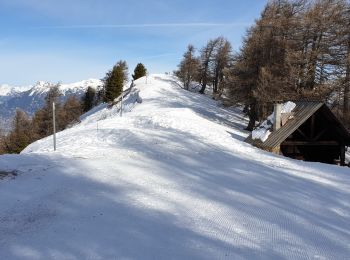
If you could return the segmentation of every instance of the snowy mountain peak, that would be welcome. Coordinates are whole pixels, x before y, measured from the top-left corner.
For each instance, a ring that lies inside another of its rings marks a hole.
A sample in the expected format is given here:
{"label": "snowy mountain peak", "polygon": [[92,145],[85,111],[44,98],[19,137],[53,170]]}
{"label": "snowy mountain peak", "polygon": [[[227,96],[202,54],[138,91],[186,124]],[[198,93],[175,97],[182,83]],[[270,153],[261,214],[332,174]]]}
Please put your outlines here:
{"label": "snowy mountain peak", "polygon": [[[43,94],[49,91],[50,88],[56,85],[56,84],[46,81],[37,81],[34,85],[24,86],[13,86],[6,84],[0,85],[0,96],[9,96],[28,91],[30,91],[29,96],[32,96],[36,94]],[[103,84],[101,80],[97,79],[90,78],[90,79],[80,81],[72,83],[59,84],[59,88],[63,95],[66,91],[72,92],[81,91],[85,91],[89,87],[96,89]]]}
{"label": "snowy mountain peak", "polygon": [[98,79],[88,79],[86,80],[68,84],[61,84],[60,87],[61,92],[63,92],[75,90],[81,90],[85,91],[88,87],[91,87],[95,89],[103,85],[102,81]]}
{"label": "snowy mountain peak", "polygon": [[33,87],[34,86],[21,86],[19,87],[11,86],[7,84],[2,84],[4,85],[0,85],[0,97],[5,96],[15,95],[15,94],[27,91]]}
{"label": "snowy mountain peak", "polygon": [[35,94],[41,94],[47,92],[53,86],[55,86],[52,83],[44,81],[38,81],[32,88],[30,93],[29,96],[33,96]]}
{"label": "snowy mountain peak", "polygon": [[9,94],[12,90],[13,88],[10,86],[6,84],[2,85],[0,85],[0,96],[5,96]]}
{"label": "snowy mountain peak", "polygon": [[[26,112],[29,115],[33,115],[36,111],[42,107],[44,103],[44,99],[47,93],[55,84],[50,82],[44,81],[38,81],[35,85],[31,86],[21,87],[15,87],[8,85],[0,85],[0,128],[4,129],[5,131],[9,130],[10,124],[13,117],[17,108],[19,108]],[[89,86],[93,88],[98,89],[102,85],[102,81],[97,79],[88,79],[81,81],[77,82],[68,84],[59,84],[59,89],[62,94],[61,101],[65,101],[68,97],[73,96],[79,98],[84,94],[86,90]]]}

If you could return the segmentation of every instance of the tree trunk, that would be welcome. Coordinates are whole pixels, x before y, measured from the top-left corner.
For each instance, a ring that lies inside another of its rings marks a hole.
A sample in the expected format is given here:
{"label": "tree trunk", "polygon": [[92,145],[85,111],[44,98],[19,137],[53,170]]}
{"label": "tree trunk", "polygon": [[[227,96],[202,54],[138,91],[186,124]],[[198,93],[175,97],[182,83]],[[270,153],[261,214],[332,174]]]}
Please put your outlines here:
{"label": "tree trunk", "polygon": [[254,129],[257,118],[256,107],[256,102],[255,102],[249,105],[249,113],[248,111],[249,120],[248,127],[247,125],[246,130],[251,131]]}
{"label": "tree trunk", "polygon": [[344,94],[344,100],[343,115],[345,118],[348,114],[349,116],[350,108],[350,68],[350,34],[349,36],[348,43],[347,58],[346,75],[345,79]]}
{"label": "tree trunk", "polygon": [[314,88],[315,82],[316,72],[317,54],[317,36],[314,36],[312,44],[312,47],[310,55],[310,59],[307,73],[307,77],[306,88],[311,90]]}
{"label": "tree trunk", "polygon": [[210,64],[206,64],[203,76],[202,82],[202,86],[199,92],[200,94],[204,94],[207,84],[207,82],[208,78],[207,80],[208,66]]}
{"label": "tree trunk", "polygon": [[214,79],[213,86],[213,93],[217,93],[218,92],[219,76],[219,70],[220,69],[216,68]]}
{"label": "tree trunk", "polygon": [[203,83],[201,88],[199,92],[200,94],[204,94],[206,87],[206,82],[205,84]]}

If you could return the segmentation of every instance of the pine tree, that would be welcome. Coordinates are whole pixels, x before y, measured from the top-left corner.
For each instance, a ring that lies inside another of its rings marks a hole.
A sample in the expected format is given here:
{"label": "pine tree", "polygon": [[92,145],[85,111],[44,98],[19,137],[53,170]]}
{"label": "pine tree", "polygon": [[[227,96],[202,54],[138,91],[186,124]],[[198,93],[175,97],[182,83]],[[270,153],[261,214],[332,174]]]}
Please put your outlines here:
{"label": "pine tree", "polygon": [[[45,99],[45,104],[43,108],[39,110],[34,114],[33,121],[33,125],[35,136],[36,134],[35,138],[38,139],[45,137],[52,134],[53,132],[53,123],[52,118],[53,112],[52,103],[55,102],[56,111],[56,115],[60,114],[61,104],[59,98],[61,95],[59,88],[59,87],[58,83],[57,85],[51,87]],[[57,130],[63,130],[62,125],[61,127],[60,122],[56,123],[57,127]]]}
{"label": "pine tree", "polygon": [[86,112],[90,110],[94,106],[96,95],[96,90],[93,88],[89,86],[84,95],[82,99],[82,106],[83,112]]}
{"label": "pine tree", "polygon": [[116,67],[119,67],[122,73],[123,81],[124,85],[128,80],[128,66],[126,61],[122,60],[121,60],[119,61],[118,61],[116,65],[118,66]]}
{"label": "pine tree", "polygon": [[256,122],[264,119],[269,112],[271,112],[273,100],[278,100],[282,99],[286,96],[293,98],[296,86],[293,84],[299,81],[292,79],[296,73],[291,73],[293,64],[299,64],[291,60],[292,55],[289,53],[295,54],[292,48],[297,43],[289,38],[294,35],[294,23],[298,20],[300,12],[299,3],[291,4],[287,1],[274,0],[270,1],[262,13],[261,18],[248,31],[243,43],[240,53],[234,58],[234,62],[230,69],[226,70],[225,85],[230,98],[235,103],[240,103],[245,105],[245,110],[249,118],[249,123],[246,130],[252,130]]}
{"label": "pine tree", "polygon": [[128,78],[128,67],[126,62],[124,61],[119,61],[113,68],[111,71],[107,72],[107,73],[103,81],[104,81],[104,90],[105,88],[104,101],[107,102],[111,102],[116,98],[120,96],[123,90],[123,86],[126,82]]}
{"label": "pine tree", "polygon": [[200,79],[202,87],[201,88],[199,92],[199,93],[204,94],[207,85],[212,79],[211,67],[212,65],[214,52],[216,47],[218,43],[218,39],[213,39],[215,40],[209,40],[206,46],[201,49],[200,52]]}
{"label": "pine tree", "polygon": [[58,121],[60,124],[60,129],[65,129],[71,125],[80,122],[79,118],[82,113],[82,108],[81,104],[75,96],[70,96],[66,101],[57,114]]}
{"label": "pine tree", "polygon": [[147,70],[143,64],[142,63],[138,63],[134,70],[134,74],[132,76],[133,80],[136,80],[144,76],[146,76],[147,72]]}
{"label": "pine tree", "polygon": [[232,47],[229,41],[222,37],[217,38],[218,42],[214,53],[213,80],[213,92],[216,93],[220,91],[221,93],[222,89],[222,84],[224,76],[224,71],[229,65],[232,60]]}
{"label": "pine tree", "polygon": [[342,37],[343,35],[343,44],[344,48],[343,63],[345,74],[344,81],[343,86],[344,84],[343,97],[343,108],[342,110],[344,119],[350,129],[350,2],[349,2],[347,3],[346,4],[346,8],[344,8],[344,20],[343,18],[344,23]]}
{"label": "pine tree", "polygon": [[195,80],[198,80],[199,70],[199,61],[197,57],[195,57],[195,49],[193,45],[188,45],[187,50],[183,56],[183,58],[181,62],[178,67],[179,67],[178,72],[177,70],[175,74],[180,78],[183,83],[185,89],[188,90],[191,82]]}
{"label": "pine tree", "polygon": [[5,144],[5,135],[2,129],[0,129],[0,154],[2,154],[6,153]]}
{"label": "pine tree", "polygon": [[33,141],[33,135],[31,129],[31,122],[30,118],[26,115],[26,113],[21,110],[17,109],[16,114],[13,120],[12,126],[12,130],[11,131],[5,139],[5,148],[7,153],[19,153]]}
{"label": "pine tree", "polygon": [[[310,97],[322,100],[328,100],[335,105],[346,116],[345,107],[349,106],[349,58],[349,9],[345,0],[317,0],[313,1],[301,0],[270,0],[259,18],[247,33],[240,52],[236,57],[232,67],[226,71],[225,83],[231,100],[245,104],[247,113],[250,119],[247,129],[252,130],[256,121],[261,121],[272,109],[272,101]],[[336,95],[342,97],[335,103],[331,97]]]}

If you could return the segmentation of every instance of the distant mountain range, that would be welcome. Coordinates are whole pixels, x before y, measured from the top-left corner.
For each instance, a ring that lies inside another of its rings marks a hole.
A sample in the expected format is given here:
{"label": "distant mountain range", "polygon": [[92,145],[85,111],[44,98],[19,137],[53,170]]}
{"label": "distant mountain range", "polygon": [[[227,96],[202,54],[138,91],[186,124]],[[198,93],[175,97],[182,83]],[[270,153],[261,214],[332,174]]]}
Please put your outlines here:
{"label": "distant mountain range", "polygon": [[[46,95],[50,88],[55,85],[49,82],[39,81],[35,85],[31,86],[17,87],[6,85],[0,85],[0,128],[6,131],[10,130],[12,118],[15,114],[16,109],[18,108],[26,112],[30,117],[39,109],[43,107]],[[61,84],[59,88],[62,94],[61,99],[64,102],[67,98],[71,96],[75,96],[79,98],[83,95],[88,87],[92,87],[96,89],[100,86],[102,86],[102,81],[97,79],[90,79],[74,83],[68,84]]]}

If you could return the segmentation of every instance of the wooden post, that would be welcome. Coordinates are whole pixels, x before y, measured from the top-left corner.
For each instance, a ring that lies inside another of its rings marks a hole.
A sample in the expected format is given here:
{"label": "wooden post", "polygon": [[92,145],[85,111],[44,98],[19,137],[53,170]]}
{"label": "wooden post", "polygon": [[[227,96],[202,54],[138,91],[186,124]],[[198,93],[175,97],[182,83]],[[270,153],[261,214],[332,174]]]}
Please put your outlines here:
{"label": "wooden post", "polygon": [[120,104],[121,102],[120,111],[120,115],[122,118],[123,110],[123,97],[124,93],[122,91],[121,99]]}
{"label": "wooden post", "polygon": [[315,115],[312,115],[311,120],[310,135],[310,139],[313,139],[314,135],[315,127]]}
{"label": "wooden post", "polygon": [[277,102],[274,106],[274,118],[273,131],[275,131],[279,129],[280,129],[281,125],[281,118],[282,104],[278,103]]}
{"label": "wooden post", "polygon": [[340,149],[340,164],[341,166],[345,166],[345,145],[343,144],[341,144]]}
{"label": "wooden post", "polygon": [[53,101],[52,105],[53,113],[53,137],[54,151],[56,151],[56,124],[55,119],[56,121],[55,112],[55,104]]}

